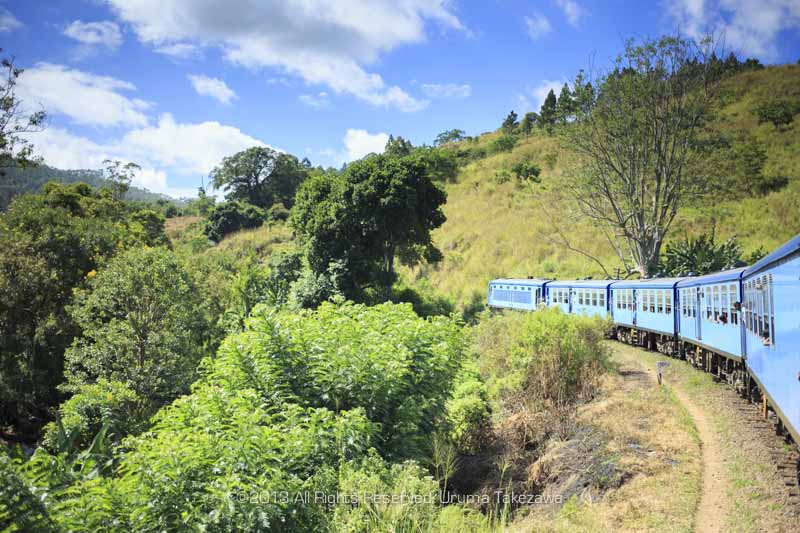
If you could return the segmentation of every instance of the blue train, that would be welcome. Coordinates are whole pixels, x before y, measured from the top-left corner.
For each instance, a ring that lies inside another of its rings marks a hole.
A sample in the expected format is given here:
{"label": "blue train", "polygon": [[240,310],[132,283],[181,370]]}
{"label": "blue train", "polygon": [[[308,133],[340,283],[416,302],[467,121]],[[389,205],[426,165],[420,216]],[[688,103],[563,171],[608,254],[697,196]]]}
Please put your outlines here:
{"label": "blue train", "polygon": [[659,351],[667,355],[680,357],[726,381],[753,401],[762,401],[765,415],[769,410],[776,415],[779,430],[787,432],[800,446],[800,234],[780,248],[751,266],[697,277],[661,278],[638,280],[591,280],[557,281],[543,279],[501,279],[490,281],[488,289],[489,308],[505,308],[532,311],[541,306],[557,307],[568,313],[608,317],[613,324],[613,333],[618,340]]}

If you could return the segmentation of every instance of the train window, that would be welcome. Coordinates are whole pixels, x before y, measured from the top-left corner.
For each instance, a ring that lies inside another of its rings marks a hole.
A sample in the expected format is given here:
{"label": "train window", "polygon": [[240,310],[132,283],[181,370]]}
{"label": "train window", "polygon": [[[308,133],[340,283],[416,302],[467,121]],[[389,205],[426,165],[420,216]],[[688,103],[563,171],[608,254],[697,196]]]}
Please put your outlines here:
{"label": "train window", "polygon": [[720,321],[724,324],[728,324],[729,320],[728,318],[729,314],[729,307],[728,292],[726,291],[724,286],[719,287],[720,291],[720,304],[721,308],[720,315]]}
{"label": "train window", "polygon": [[712,292],[712,300],[713,320],[718,323],[720,319],[720,310],[719,287],[715,286],[711,288]]}
{"label": "train window", "polygon": [[649,293],[649,300],[648,298],[649,306],[649,311],[653,314],[656,310],[656,305],[655,290],[650,290]]}
{"label": "train window", "polygon": [[736,284],[729,284],[729,293],[730,315],[730,322],[735,325],[738,324],[739,314],[735,308],[736,300],[737,302],[736,288]]}
{"label": "train window", "polygon": [[672,296],[671,292],[667,292],[665,298],[665,313],[667,314],[671,314],[672,312]]}
{"label": "train window", "polygon": [[598,304],[598,297],[597,292],[596,290],[592,290],[591,293],[591,305],[593,306],[597,306]]}
{"label": "train window", "polygon": [[604,290],[599,292],[599,305],[601,308],[605,308],[606,307],[605,298],[605,292]]}
{"label": "train window", "polygon": [[712,296],[710,287],[704,287],[703,292],[703,298],[705,302],[706,310],[706,319],[711,320],[713,315],[712,306]]}
{"label": "train window", "polygon": [[663,313],[664,311],[664,291],[660,290],[658,291],[657,292],[657,313]]}

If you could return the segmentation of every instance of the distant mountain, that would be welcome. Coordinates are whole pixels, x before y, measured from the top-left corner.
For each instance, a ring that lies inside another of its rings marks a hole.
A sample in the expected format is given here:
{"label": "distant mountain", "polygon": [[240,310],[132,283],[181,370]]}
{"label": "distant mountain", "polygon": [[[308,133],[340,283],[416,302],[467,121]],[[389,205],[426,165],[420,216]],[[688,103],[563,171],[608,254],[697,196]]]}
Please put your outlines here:
{"label": "distant mountain", "polygon": [[[44,165],[24,169],[14,168],[4,169],[5,176],[0,176],[0,209],[4,209],[10,202],[13,197],[21,194],[38,192],[44,184],[50,181],[55,181],[65,183],[84,182],[94,187],[100,188],[104,186],[106,181],[103,175],[102,171],[89,169],[63,170]],[[161,200],[178,203],[174,198],[160,193],[155,193],[145,189],[132,186],[126,195],[126,200],[149,202],[154,202]]]}

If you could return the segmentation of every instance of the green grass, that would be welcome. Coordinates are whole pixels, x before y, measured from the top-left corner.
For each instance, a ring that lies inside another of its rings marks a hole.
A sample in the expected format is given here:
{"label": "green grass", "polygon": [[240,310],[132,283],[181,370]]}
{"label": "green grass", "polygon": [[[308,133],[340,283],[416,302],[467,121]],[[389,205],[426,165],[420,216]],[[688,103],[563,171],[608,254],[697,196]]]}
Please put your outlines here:
{"label": "green grass", "polygon": [[[570,239],[600,259],[612,271],[620,264],[603,236],[589,223],[573,223],[570,208],[559,199],[558,192],[566,172],[573,168],[569,155],[557,138],[537,130],[530,137],[522,138],[512,151],[494,154],[468,163],[460,171],[456,182],[447,185],[448,201],[444,209],[448,221],[433,234],[435,244],[444,252],[444,261],[435,266],[425,265],[402,271],[411,284],[423,279],[462,306],[477,295],[484,296],[487,282],[492,278],[538,276],[564,279],[603,276],[602,270],[590,259],[545,240],[554,224],[564,227]],[[736,135],[751,134],[766,147],[765,175],[786,175],[790,181],[786,187],[765,197],[721,201],[719,195],[713,195],[697,205],[684,207],[679,212],[669,236],[675,238],[715,230],[719,239],[738,236],[745,256],[761,247],[770,252],[800,231],[800,117],[789,125],[777,128],[770,123],[759,124],[753,110],[759,102],[775,98],[800,101],[800,65],[786,65],[737,75],[725,81],[721,89],[722,108],[712,127],[718,131]],[[496,176],[522,160],[532,160],[542,168],[541,183],[529,187],[518,184],[512,173],[509,181],[501,182]],[[468,150],[486,149],[500,133],[483,134],[476,142],[463,142],[458,146]]]}

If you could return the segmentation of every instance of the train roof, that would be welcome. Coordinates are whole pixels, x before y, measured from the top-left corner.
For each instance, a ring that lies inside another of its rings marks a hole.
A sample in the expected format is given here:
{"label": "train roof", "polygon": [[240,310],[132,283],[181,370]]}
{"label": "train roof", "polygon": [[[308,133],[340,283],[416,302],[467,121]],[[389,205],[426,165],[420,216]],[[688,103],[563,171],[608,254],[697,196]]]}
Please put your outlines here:
{"label": "train roof", "polygon": [[679,282],[691,278],[679,277],[672,278],[655,278],[635,280],[626,280],[614,282],[611,288],[614,289],[637,288],[647,287],[648,288],[674,288]]}
{"label": "train roof", "polygon": [[502,278],[498,279],[490,280],[490,284],[504,284],[517,285],[534,286],[538,287],[543,285],[543,284],[552,281],[547,279],[515,278]]}
{"label": "train roof", "polygon": [[560,280],[556,281],[553,281],[547,286],[551,288],[566,287],[591,288],[606,288],[617,280]]}
{"label": "train roof", "polygon": [[800,248],[800,235],[798,235],[782,246],[773,252],[746,269],[744,272],[743,277],[748,277],[761,271],[779,261],[797,252]]}
{"label": "train roof", "polygon": [[710,284],[730,281],[739,280],[746,269],[746,267],[742,267],[729,270],[713,273],[707,275],[695,277],[688,277],[678,283],[678,287],[687,287]]}

